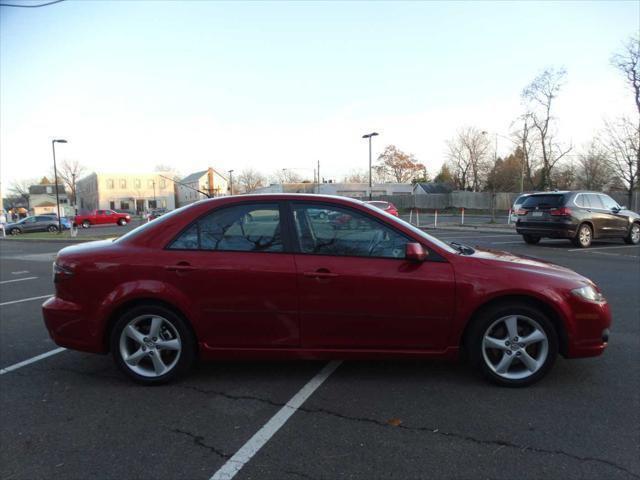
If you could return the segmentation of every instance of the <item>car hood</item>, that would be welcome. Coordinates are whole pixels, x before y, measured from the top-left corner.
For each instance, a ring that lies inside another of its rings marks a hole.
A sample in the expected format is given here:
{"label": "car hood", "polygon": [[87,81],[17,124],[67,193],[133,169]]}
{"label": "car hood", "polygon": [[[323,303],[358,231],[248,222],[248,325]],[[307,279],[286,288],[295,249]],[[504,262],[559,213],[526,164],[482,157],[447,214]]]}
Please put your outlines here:
{"label": "car hood", "polygon": [[476,251],[471,258],[484,263],[488,263],[494,266],[502,266],[507,269],[515,269],[519,271],[526,271],[540,275],[544,275],[563,279],[580,283],[585,283],[592,284],[590,280],[570,269],[544,260],[528,256],[518,255],[508,252],[480,248],[476,248]]}

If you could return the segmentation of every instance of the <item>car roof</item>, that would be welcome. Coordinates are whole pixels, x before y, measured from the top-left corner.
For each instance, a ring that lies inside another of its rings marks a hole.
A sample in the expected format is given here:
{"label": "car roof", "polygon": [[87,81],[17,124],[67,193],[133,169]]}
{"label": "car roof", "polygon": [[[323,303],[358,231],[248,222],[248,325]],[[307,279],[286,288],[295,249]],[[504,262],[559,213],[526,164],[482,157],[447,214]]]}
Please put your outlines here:
{"label": "car roof", "polygon": [[200,200],[199,204],[204,203],[219,202],[224,201],[224,203],[230,202],[230,203],[250,201],[281,201],[285,200],[294,201],[327,201],[333,203],[337,203],[363,205],[365,202],[353,198],[341,196],[333,195],[307,194],[295,193],[266,193],[264,194],[252,194],[218,197]]}

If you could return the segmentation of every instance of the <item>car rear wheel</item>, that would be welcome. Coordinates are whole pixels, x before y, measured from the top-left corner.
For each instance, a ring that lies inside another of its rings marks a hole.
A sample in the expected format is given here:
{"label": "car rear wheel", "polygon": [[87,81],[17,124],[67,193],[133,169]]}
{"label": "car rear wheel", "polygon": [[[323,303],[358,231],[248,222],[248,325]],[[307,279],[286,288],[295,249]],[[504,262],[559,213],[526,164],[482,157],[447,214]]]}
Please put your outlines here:
{"label": "car rear wheel", "polygon": [[490,381],[503,386],[514,387],[524,387],[539,381],[552,367],[558,352],[557,334],[551,321],[536,308],[523,304],[503,304],[486,311],[473,324],[468,338],[471,361]]}
{"label": "car rear wheel", "polygon": [[632,245],[636,245],[640,243],[640,223],[633,223],[630,229],[628,235],[624,238],[625,242]]}
{"label": "car rear wheel", "polygon": [[528,244],[536,244],[540,242],[541,237],[532,235],[524,234],[523,237],[524,241]]}
{"label": "car rear wheel", "polygon": [[573,240],[574,245],[580,248],[587,248],[591,245],[593,236],[593,232],[591,228],[588,224],[582,224],[578,229],[577,233]]}
{"label": "car rear wheel", "polygon": [[51,225],[46,229],[50,232],[53,233],[53,232],[57,232],[58,230],[57,226]]}
{"label": "car rear wheel", "polygon": [[121,226],[125,226],[127,223],[125,219],[119,219],[117,223]]}
{"label": "car rear wheel", "polygon": [[90,227],[91,223],[87,220],[84,220],[82,223],[82,227],[86,229]]}
{"label": "car rear wheel", "polygon": [[185,320],[167,308],[155,305],[142,305],[132,309],[120,317],[113,329],[110,343],[112,354],[117,365],[125,374],[137,382],[147,385],[152,385],[166,383],[186,373],[192,365],[196,356],[196,344],[195,339]]}

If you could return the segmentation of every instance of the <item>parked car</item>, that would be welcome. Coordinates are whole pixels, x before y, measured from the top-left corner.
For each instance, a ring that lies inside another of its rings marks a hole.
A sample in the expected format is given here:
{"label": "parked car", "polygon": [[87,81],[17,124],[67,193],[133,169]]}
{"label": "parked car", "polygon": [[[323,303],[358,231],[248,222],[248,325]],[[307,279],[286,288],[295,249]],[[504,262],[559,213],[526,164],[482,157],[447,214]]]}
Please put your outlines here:
{"label": "parked car", "polygon": [[[441,241],[405,222],[352,199],[317,195],[267,194],[207,199],[169,213],[114,240],[92,242],[66,247],[58,253],[54,265],[55,295],[43,304],[44,321],[52,339],[60,346],[83,351],[112,354],[121,371],[142,384],[164,383],[185,373],[196,359],[251,358],[352,358],[435,358],[456,359],[463,351],[488,379],[505,386],[526,386],[540,379],[549,371],[558,353],[570,358],[598,356],[607,348],[611,319],[609,307],[598,287],[590,280],[566,268],[529,258]],[[353,218],[358,226],[336,231],[329,222],[309,214],[319,209]]]}
{"label": "parked car", "polygon": [[380,209],[390,214],[395,216],[399,216],[398,211],[394,204],[390,202],[384,201],[368,201],[364,202],[372,206]]}
{"label": "parked car", "polygon": [[[11,235],[16,235],[33,232],[58,232],[58,218],[50,215],[38,215],[36,216],[30,216],[16,222],[9,223],[5,225],[5,231]],[[60,222],[63,230],[70,228],[70,222],[66,217],[62,217]]]}
{"label": "parked car", "polygon": [[163,208],[159,208],[161,209],[154,209],[149,212],[149,217],[148,215],[149,220],[153,220],[167,213],[167,209]]}
{"label": "parked car", "polygon": [[88,228],[93,225],[100,225],[115,224],[123,226],[130,222],[131,218],[129,214],[116,212],[112,210],[95,210],[88,213],[77,215],[74,220],[75,224],[84,228]]}
{"label": "parked car", "polygon": [[526,199],[531,194],[521,194],[515,199],[511,209],[510,217],[510,221],[514,223],[517,222],[518,216],[517,212],[519,211],[522,206],[522,205]]}
{"label": "parked car", "polygon": [[608,238],[622,238],[627,244],[640,244],[640,215],[621,206],[609,196],[603,193],[582,191],[563,191],[538,193],[529,195],[518,211],[518,219],[516,223],[516,232],[521,234],[526,243],[535,244],[542,238],[565,238],[571,240],[577,247],[586,248],[590,246],[593,239]]}

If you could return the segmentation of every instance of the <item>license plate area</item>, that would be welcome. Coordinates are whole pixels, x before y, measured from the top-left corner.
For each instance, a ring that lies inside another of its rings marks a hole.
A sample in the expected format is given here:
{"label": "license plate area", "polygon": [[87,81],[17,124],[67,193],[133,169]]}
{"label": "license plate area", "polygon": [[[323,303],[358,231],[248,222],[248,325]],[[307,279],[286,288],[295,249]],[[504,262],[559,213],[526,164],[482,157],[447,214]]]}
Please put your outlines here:
{"label": "license plate area", "polygon": [[543,216],[543,212],[539,211],[535,211],[531,213],[532,217],[541,217]]}

